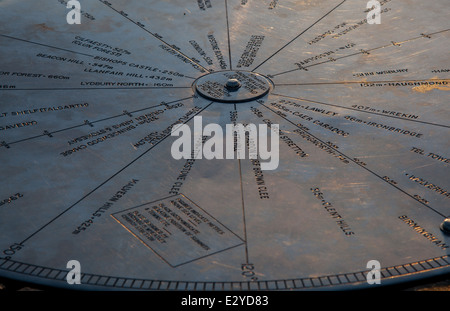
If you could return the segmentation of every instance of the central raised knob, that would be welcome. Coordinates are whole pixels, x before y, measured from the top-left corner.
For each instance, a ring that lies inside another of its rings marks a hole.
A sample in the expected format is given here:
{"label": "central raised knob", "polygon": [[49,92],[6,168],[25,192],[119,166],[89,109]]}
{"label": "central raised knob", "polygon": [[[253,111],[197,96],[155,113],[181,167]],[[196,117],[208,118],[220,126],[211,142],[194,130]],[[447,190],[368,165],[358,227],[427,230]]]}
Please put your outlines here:
{"label": "central raised knob", "polygon": [[450,217],[448,218],[446,218],[442,224],[441,223],[441,227],[440,225],[442,231],[448,234],[450,234]]}
{"label": "central raised knob", "polygon": [[269,93],[272,88],[272,84],[269,79],[257,73],[245,71],[237,71],[228,70],[224,71],[212,72],[199,78],[193,83],[193,87],[198,94],[203,97],[217,102],[228,103],[242,103],[255,100],[264,96]]}
{"label": "central raised knob", "polygon": [[239,80],[232,78],[227,81],[225,87],[230,91],[237,91],[241,86],[241,82],[240,84]]}

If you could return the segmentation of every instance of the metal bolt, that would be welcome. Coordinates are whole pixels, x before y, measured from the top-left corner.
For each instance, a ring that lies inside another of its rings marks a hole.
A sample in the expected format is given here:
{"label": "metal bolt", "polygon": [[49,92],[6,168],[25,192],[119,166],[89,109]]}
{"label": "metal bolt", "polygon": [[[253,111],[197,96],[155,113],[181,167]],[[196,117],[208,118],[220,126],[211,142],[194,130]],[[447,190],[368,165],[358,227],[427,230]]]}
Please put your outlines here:
{"label": "metal bolt", "polygon": [[229,79],[226,83],[226,88],[231,91],[235,91],[239,89],[241,87],[241,83],[236,79]]}
{"label": "metal bolt", "polygon": [[450,234],[450,218],[446,218],[442,223],[440,226],[441,230],[446,233],[449,234]]}

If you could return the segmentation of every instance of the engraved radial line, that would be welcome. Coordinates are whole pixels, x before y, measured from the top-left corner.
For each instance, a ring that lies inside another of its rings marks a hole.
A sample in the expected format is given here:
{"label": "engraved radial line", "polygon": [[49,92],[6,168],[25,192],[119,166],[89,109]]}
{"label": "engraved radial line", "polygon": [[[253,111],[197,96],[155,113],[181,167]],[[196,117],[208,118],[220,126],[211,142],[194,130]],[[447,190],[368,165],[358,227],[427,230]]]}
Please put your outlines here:
{"label": "engraved radial line", "polygon": [[255,71],[257,69],[273,57],[296,40],[306,32],[314,26],[331,13],[345,2],[347,1],[345,0],[344,0],[331,10],[324,15],[319,19],[303,31],[293,39],[283,46],[278,50],[270,56],[260,64],[251,71]]}
{"label": "engraved radial line", "polygon": [[408,119],[400,117],[388,115],[380,113],[362,110],[357,109],[338,105],[320,102],[317,101],[300,98],[285,95],[279,94],[271,93],[271,95],[282,97],[284,97],[296,100],[308,102],[322,105],[331,106],[344,109],[351,110],[359,112],[367,113],[381,116],[386,117],[392,118],[413,122],[425,124],[442,127],[449,128],[450,128],[450,125],[447,125],[439,124],[423,121],[411,119]]}
{"label": "engraved radial line", "polygon": [[[242,211],[243,223],[244,235],[245,247],[245,251],[246,263],[249,263],[248,244],[247,241],[247,236],[246,217],[245,212],[244,193],[243,189],[242,170],[241,161],[239,158],[238,160],[239,175],[240,183],[241,200],[242,206]],[[235,112],[236,111],[236,105],[234,105]]]}
{"label": "engraved radial line", "polygon": [[397,83],[410,82],[431,81],[450,81],[450,79],[444,78],[445,79],[434,78],[432,79],[410,80],[396,80],[374,81],[353,81],[321,82],[297,83],[278,83],[275,85],[280,86],[305,86],[318,85],[316,86],[323,85],[331,85],[352,84],[361,84],[382,83]]}
{"label": "engraved radial line", "polygon": [[189,86],[161,86],[157,87],[76,87],[46,88],[26,88],[4,89],[0,89],[0,91],[69,91],[73,90],[77,91],[84,90],[127,90],[150,89],[187,89],[187,88],[191,89],[193,87]]}
{"label": "engraved radial line", "polygon": [[238,161],[239,170],[240,182],[241,199],[242,205],[242,211],[243,219],[244,233],[245,249],[246,263],[249,263],[248,244],[247,241],[247,233],[246,222],[245,209],[244,196],[243,189],[242,172],[241,161],[239,158]]}
{"label": "engraved radial line", "polygon": [[[85,195],[80,199],[69,207],[56,216],[48,222],[33,233],[23,240],[20,244],[23,244],[42,230],[71,209],[100,188],[108,182],[141,158],[166,139],[172,135],[169,133],[160,140],[150,147],[140,155],[126,165],[110,177],[95,188]],[[185,124],[209,107],[214,102],[210,102],[209,104],[196,113],[182,124]]]}
{"label": "engraved radial line", "polygon": [[178,50],[173,48],[172,45],[169,44],[148,30],[138,25],[135,21],[124,15],[110,5],[105,3],[107,1],[98,0],[102,3],[109,7],[116,12],[143,30],[148,33],[155,38],[163,43],[169,48],[175,52],[181,55],[187,59],[192,63],[195,64],[203,69],[208,72],[210,72],[211,71],[196,62]]}
{"label": "engraved radial line", "polygon": [[228,6],[228,0],[225,0],[226,19],[227,27],[228,46],[229,62],[230,71],[231,70],[233,70],[232,64],[231,51],[230,33],[229,23]]}
{"label": "engraved radial line", "polygon": [[282,118],[288,122],[301,130],[317,140],[326,145],[335,152],[346,158],[348,160],[369,172],[383,181],[405,194],[419,203],[420,203],[432,211],[436,213],[444,218],[448,217],[447,216],[434,209],[430,206],[427,204],[423,202],[418,200],[408,193],[397,186],[390,183],[385,180],[379,175],[373,171],[369,169],[363,165],[357,162],[352,158],[348,156],[336,149],[326,143],[312,134],[299,127],[299,126],[290,120],[278,114],[272,109],[261,103],[259,104],[263,106],[272,112],[276,115]]}
{"label": "engraved radial line", "polygon": [[[96,56],[88,54],[75,51],[67,49],[61,48],[40,43],[22,39],[6,35],[0,34],[1,37],[3,37],[7,38],[24,42],[28,43],[42,46],[50,48],[68,52],[81,55],[86,56],[93,58]],[[184,76],[184,77],[195,80],[196,78],[185,75]],[[4,90],[2,89],[0,89],[0,90]]]}
{"label": "engraved radial line", "polygon": [[[358,52],[347,55],[335,58],[332,60],[328,60],[317,63],[299,68],[294,69],[283,72],[278,73],[276,74],[272,74],[271,77],[273,77],[292,72],[304,69],[318,65],[331,62],[345,58],[357,55],[363,54],[380,49],[394,46],[398,45],[426,37],[424,36],[426,35],[422,35],[417,37],[412,38],[399,42],[391,42],[391,44],[389,44],[381,46],[366,50],[362,50]],[[450,30],[450,29],[447,29],[428,34],[428,36],[439,34]]]}
{"label": "engraved radial line", "polygon": [[318,65],[331,62],[345,58],[357,55],[363,54],[366,52],[391,46],[393,45],[387,45],[385,46],[379,47],[369,50],[362,51],[336,58],[332,60],[329,60],[321,62],[306,66],[302,66],[301,68],[297,68],[279,73],[270,75],[273,77],[288,73],[304,69]]}
{"label": "engraved radial line", "polygon": [[[84,122],[83,124],[81,124],[65,128],[57,130],[43,134],[27,138],[12,142],[6,144],[10,145],[30,140],[41,137],[46,136],[49,134],[53,134],[61,132],[79,127],[83,126],[87,126]],[[117,115],[89,122],[92,123],[92,124],[119,117],[121,117],[125,114],[119,114],[121,115]],[[129,111],[129,113],[134,113],[145,110],[154,108],[165,105],[165,104],[161,104],[144,108],[143,108],[133,111]],[[192,96],[189,97],[180,99],[180,100],[173,101],[166,103],[167,104],[171,104],[177,102],[179,102],[192,98]]]}
{"label": "engraved radial line", "polygon": [[82,55],[94,58],[95,56],[88,54],[83,53],[74,51],[73,50],[65,49],[40,43],[22,39],[6,35],[0,34],[1,37],[3,37],[7,38],[24,42],[28,43],[42,46],[50,48],[64,51]]}

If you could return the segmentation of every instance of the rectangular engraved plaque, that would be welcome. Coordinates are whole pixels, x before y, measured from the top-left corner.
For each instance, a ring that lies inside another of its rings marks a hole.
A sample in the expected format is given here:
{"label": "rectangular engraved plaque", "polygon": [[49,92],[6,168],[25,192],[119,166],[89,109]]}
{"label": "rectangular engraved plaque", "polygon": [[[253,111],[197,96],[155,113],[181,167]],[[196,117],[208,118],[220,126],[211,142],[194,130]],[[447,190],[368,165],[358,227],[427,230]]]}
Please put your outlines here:
{"label": "rectangular engraved plaque", "polygon": [[243,244],[243,240],[228,229],[217,220],[182,194],[179,194],[115,213],[111,215],[115,219],[130,232],[171,266],[175,267]]}

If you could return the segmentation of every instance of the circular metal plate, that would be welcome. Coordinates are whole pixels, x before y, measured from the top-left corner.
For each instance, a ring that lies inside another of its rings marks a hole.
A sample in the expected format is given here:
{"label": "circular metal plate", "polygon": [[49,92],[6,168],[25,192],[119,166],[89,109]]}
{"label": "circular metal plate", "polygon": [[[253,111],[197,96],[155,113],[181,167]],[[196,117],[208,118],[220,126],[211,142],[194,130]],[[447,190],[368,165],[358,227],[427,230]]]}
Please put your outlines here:
{"label": "circular metal plate", "polygon": [[[288,290],[372,288],[368,280],[379,275],[381,286],[406,282],[450,272],[450,237],[445,231],[444,219],[450,215],[449,151],[449,64],[448,51],[450,32],[447,1],[379,0],[380,24],[373,23],[365,1],[347,0],[320,1],[190,0],[138,0],[81,1],[81,24],[68,23],[75,14],[65,6],[69,1],[46,0],[30,2],[7,0],[0,2],[0,154],[2,179],[0,190],[0,276],[50,286],[83,289],[120,290]],[[171,130],[182,123],[195,131],[194,117],[202,117],[203,125],[215,124],[224,128],[230,124],[279,125],[279,166],[274,170],[261,170],[261,162],[254,159],[174,159],[171,150],[178,137],[171,136]],[[231,97],[205,91],[204,84],[217,82]],[[73,276],[74,261],[79,262],[80,284],[69,285],[66,277]],[[247,87],[252,79],[262,82],[258,89]],[[242,86],[234,90],[229,79],[238,79]]]}

